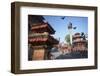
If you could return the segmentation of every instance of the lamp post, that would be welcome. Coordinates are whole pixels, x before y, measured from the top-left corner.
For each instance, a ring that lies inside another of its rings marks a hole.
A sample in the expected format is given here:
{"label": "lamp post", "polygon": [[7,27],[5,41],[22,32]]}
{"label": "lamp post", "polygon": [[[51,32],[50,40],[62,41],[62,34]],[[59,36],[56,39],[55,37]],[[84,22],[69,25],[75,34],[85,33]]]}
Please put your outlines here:
{"label": "lamp post", "polygon": [[68,27],[70,38],[70,45],[72,45],[72,37],[73,29],[77,29],[76,28],[75,26],[74,28],[71,22],[69,22]]}
{"label": "lamp post", "polygon": [[[70,45],[72,45],[72,35],[73,29],[76,29],[76,27],[73,27],[71,22],[69,22],[68,27],[70,38]],[[65,18],[65,16],[60,19],[64,20]]]}

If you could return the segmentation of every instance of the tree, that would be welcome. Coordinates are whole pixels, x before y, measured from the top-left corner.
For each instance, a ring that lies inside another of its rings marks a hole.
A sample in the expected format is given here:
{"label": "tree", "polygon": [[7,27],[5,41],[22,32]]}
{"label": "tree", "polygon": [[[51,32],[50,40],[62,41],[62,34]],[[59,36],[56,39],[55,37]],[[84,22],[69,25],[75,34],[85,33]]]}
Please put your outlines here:
{"label": "tree", "polygon": [[71,45],[70,40],[70,35],[68,33],[65,37],[65,41],[70,45]]}

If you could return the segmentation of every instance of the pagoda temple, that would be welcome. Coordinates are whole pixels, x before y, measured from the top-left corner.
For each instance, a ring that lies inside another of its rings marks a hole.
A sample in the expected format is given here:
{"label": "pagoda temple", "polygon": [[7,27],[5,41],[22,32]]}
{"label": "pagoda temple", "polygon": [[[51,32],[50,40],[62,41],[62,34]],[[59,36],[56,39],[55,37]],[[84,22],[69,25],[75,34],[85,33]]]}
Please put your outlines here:
{"label": "pagoda temple", "polygon": [[75,33],[73,36],[73,51],[86,52],[87,52],[87,47],[88,43],[87,45],[88,41],[79,33]]}
{"label": "pagoda temple", "polygon": [[43,16],[37,16],[31,15],[29,19],[30,19],[29,22],[30,20],[29,27],[28,40],[28,44],[31,44],[32,50],[31,54],[32,60],[43,60],[50,59],[50,54],[51,48],[52,48],[54,44],[58,44],[60,42],[51,35],[55,34],[55,30],[52,28],[48,22],[44,21],[45,19],[44,20]]}

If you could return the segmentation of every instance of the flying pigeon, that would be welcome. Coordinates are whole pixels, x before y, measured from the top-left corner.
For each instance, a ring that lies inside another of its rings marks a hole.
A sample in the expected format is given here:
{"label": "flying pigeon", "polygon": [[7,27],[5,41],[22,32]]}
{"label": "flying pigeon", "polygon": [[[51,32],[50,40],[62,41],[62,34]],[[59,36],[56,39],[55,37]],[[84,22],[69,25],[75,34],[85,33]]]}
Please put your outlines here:
{"label": "flying pigeon", "polygon": [[60,19],[63,19],[64,21],[65,18],[65,16]]}
{"label": "flying pigeon", "polygon": [[76,29],[76,27],[73,27],[73,29]]}

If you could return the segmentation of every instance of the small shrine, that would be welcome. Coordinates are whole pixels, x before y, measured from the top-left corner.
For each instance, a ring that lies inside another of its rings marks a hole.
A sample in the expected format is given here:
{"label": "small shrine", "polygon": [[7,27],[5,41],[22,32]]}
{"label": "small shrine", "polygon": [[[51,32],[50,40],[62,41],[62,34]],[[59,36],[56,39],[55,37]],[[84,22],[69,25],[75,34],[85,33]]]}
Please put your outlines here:
{"label": "small shrine", "polygon": [[43,17],[41,16],[34,16],[32,20],[36,19],[35,20],[37,19],[38,21],[32,23],[31,21],[31,23],[30,32],[29,30],[28,39],[28,44],[31,44],[32,46],[31,45],[32,49],[32,60],[43,60],[50,59],[50,54],[51,48],[52,48],[54,44],[58,44],[60,42],[51,35],[54,34],[55,34],[55,30],[52,28],[48,22],[44,22],[43,19]]}

